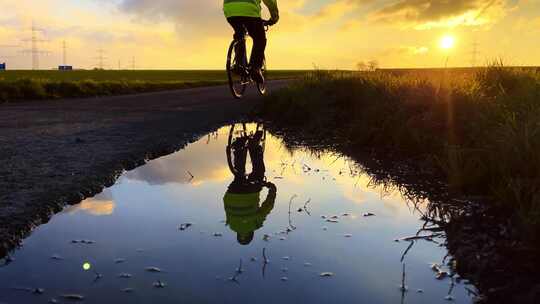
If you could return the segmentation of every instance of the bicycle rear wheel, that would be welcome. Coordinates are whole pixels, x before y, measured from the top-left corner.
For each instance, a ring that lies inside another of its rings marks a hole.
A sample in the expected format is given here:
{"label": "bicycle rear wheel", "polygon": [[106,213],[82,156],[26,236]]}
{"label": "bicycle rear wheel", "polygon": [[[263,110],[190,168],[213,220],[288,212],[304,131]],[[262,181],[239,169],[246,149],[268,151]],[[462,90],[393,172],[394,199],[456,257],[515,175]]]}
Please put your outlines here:
{"label": "bicycle rear wheel", "polygon": [[234,98],[238,99],[242,98],[245,92],[247,85],[250,82],[246,79],[245,70],[245,64],[247,61],[247,57],[241,58],[236,58],[236,54],[235,50],[236,46],[239,42],[234,40],[230,45],[227,56],[226,70],[227,70],[228,79],[230,90]]}
{"label": "bicycle rear wheel", "polygon": [[266,82],[267,73],[266,72],[266,60],[263,61],[263,67],[262,65],[261,71],[263,75],[264,80],[263,83],[257,83],[257,88],[259,92],[261,95],[265,95],[267,93]]}

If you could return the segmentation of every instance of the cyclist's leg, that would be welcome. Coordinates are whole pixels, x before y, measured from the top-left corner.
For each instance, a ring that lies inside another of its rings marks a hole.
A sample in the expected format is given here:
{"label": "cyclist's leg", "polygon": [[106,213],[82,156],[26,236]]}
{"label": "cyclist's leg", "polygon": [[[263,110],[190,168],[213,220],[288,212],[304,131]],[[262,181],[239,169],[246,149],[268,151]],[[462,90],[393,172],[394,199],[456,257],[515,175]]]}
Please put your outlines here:
{"label": "cyclist's leg", "polygon": [[[246,28],[244,24],[245,22],[244,17],[230,17],[226,19],[233,28],[234,32],[233,39],[237,41],[243,41],[237,45],[235,51],[236,58],[245,58],[246,49],[245,42],[244,38],[246,33]],[[247,64],[244,62],[237,62],[240,64]]]}
{"label": "cyclist's leg", "polygon": [[249,18],[245,23],[249,34],[253,40],[253,47],[250,60],[250,64],[252,68],[259,69],[262,67],[264,59],[264,55],[267,42],[266,33],[264,28],[263,21],[261,18],[248,17]]}

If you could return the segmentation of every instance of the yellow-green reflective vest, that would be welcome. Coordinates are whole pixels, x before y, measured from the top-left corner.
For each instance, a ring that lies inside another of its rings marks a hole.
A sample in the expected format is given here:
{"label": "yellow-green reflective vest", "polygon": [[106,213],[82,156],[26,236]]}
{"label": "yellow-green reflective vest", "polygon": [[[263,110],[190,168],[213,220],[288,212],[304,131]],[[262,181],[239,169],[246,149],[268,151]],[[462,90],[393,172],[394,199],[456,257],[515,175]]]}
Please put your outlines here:
{"label": "yellow-green reflective vest", "polygon": [[[261,17],[261,0],[224,0],[224,4],[223,8],[224,12],[226,18],[239,16],[248,17]],[[279,17],[279,13],[277,4],[277,0],[262,0],[269,10],[272,18],[277,20]]]}

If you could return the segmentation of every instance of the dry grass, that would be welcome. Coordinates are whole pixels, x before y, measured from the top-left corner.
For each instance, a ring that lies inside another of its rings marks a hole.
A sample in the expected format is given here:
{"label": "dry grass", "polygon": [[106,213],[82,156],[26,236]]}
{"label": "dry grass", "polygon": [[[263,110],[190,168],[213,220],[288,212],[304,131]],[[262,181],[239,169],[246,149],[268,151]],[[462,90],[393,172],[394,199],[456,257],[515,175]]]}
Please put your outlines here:
{"label": "dry grass", "polygon": [[320,71],[311,74],[289,89],[270,96],[262,111],[264,116],[278,123],[303,130],[309,134],[317,134],[322,138],[335,138],[357,148],[371,147],[388,148],[399,151],[405,156],[423,157],[447,175],[451,188],[462,193],[489,196],[520,226],[524,236],[532,240],[540,240],[540,72],[534,69],[507,68],[497,63],[487,68],[467,71],[394,72],[356,73],[336,73]]}

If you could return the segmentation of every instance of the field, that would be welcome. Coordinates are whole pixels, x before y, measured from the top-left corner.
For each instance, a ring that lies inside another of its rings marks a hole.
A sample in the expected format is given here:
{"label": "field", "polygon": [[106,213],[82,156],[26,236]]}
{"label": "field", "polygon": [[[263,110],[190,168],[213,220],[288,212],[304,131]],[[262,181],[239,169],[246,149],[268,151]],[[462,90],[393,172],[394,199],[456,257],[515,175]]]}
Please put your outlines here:
{"label": "field", "polygon": [[322,71],[312,73],[288,89],[271,95],[262,110],[262,115],[280,125],[302,131],[306,134],[316,134],[320,141],[327,141],[344,144],[348,149],[380,149],[384,151],[398,151],[399,156],[415,158],[421,163],[434,167],[445,176],[452,191],[467,196],[482,197],[504,217],[504,222],[511,222],[518,238],[537,245],[540,240],[540,122],[540,71],[533,68],[507,68],[498,63],[487,68],[469,69],[393,71],[335,73]]}
{"label": "field", "polygon": [[[37,71],[19,70],[17,71],[6,71],[0,72],[0,101],[34,100],[79,97],[102,96],[146,92],[223,84],[227,81],[226,73],[221,70],[110,70],[85,70],[65,71],[43,70]],[[279,79],[295,77],[305,74],[305,71],[276,71],[268,71],[268,79]]]}

